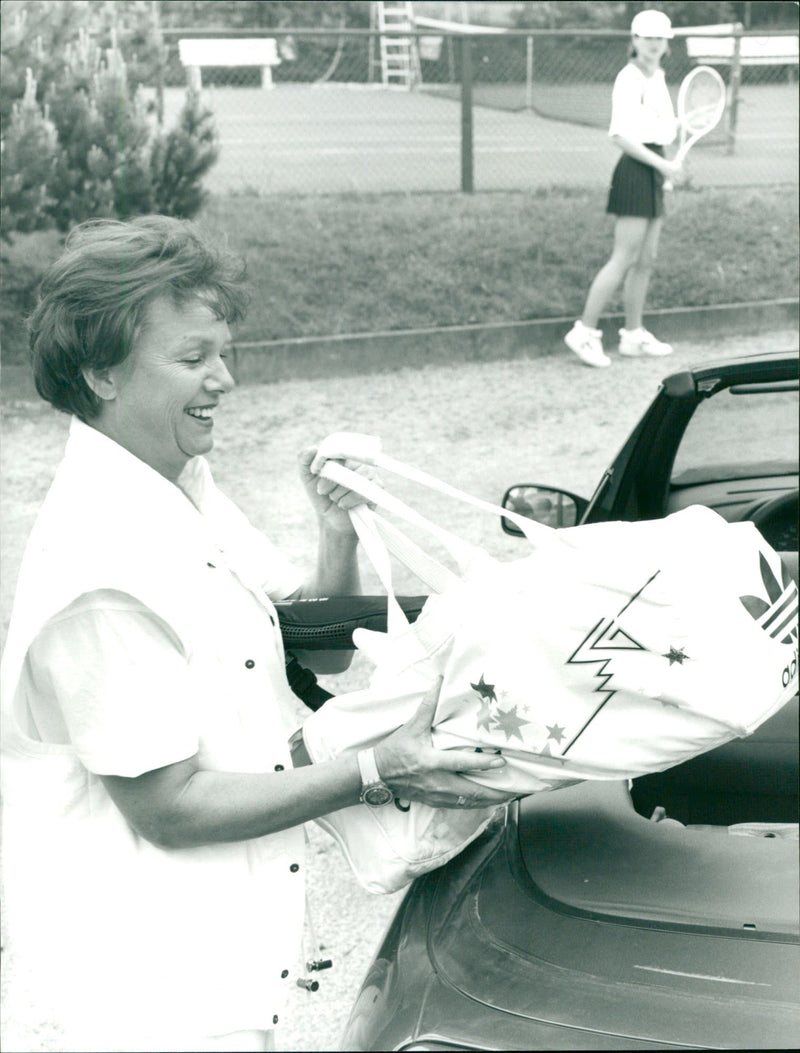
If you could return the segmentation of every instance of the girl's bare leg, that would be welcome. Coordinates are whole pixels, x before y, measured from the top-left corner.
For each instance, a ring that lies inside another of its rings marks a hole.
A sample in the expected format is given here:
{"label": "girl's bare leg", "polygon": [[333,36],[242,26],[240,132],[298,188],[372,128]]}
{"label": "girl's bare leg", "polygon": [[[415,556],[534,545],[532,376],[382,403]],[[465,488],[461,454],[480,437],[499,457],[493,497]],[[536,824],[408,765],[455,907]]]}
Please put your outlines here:
{"label": "girl's bare leg", "polygon": [[662,224],[662,217],[649,221],[638,257],[628,271],[625,280],[623,301],[625,317],[625,328],[629,331],[641,328],[645,300],[657,253]]}
{"label": "girl's bare leg", "polygon": [[581,320],[587,327],[596,328],[601,314],[624,281],[628,273],[639,258],[646,240],[650,224],[654,222],[643,217],[625,217],[617,217],[614,229],[614,242],[611,257],[598,273],[591,285]]}

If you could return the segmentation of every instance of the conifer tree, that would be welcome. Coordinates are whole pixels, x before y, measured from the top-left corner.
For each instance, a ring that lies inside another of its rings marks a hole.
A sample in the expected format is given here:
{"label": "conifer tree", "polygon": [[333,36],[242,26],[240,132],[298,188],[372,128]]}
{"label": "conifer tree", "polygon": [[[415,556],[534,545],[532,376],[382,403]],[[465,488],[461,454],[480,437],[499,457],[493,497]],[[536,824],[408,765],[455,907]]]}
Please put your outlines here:
{"label": "conifer tree", "polygon": [[55,202],[50,192],[58,144],[57,131],[46,110],[41,108],[36,99],[37,85],[32,73],[28,68],[23,98],[13,104],[12,115],[8,132],[3,141],[2,158],[2,205],[0,211],[0,229],[4,240],[10,241],[15,231],[26,233],[49,227],[52,223],[51,212]]}
{"label": "conifer tree", "polygon": [[[206,198],[201,182],[219,154],[213,117],[190,92],[174,128],[165,130],[158,125],[145,100],[141,79],[159,58],[159,43],[155,40],[149,67],[138,50],[131,52],[132,68],[120,40],[141,49],[146,5],[136,3],[113,8],[106,4],[59,4],[49,0],[16,5],[4,4],[3,84],[18,100],[4,111],[2,150],[2,205],[4,237],[9,241],[14,234],[53,227],[63,231],[89,217],[126,217],[156,211],[187,218],[196,215]],[[19,66],[27,61],[29,72],[22,93]],[[129,14],[129,23],[122,22],[120,12]],[[63,39],[51,35],[57,25]]]}

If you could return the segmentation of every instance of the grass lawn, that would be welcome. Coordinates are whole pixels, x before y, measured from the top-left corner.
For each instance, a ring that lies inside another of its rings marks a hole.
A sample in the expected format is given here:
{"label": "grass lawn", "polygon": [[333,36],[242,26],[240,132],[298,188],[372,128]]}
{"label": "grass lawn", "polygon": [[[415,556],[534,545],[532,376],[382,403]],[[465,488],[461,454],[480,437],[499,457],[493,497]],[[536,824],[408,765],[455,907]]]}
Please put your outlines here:
{"label": "grass lawn", "polygon": [[[264,340],[441,325],[537,319],[575,314],[581,309],[589,282],[610,251],[613,219],[604,213],[605,194],[594,191],[553,191],[545,193],[502,192],[471,195],[445,194],[291,197],[228,197],[211,199],[199,220],[247,258],[254,295],[247,321],[238,334],[241,340]],[[647,301],[650,308],[703,305],[797,296],[798,206],[796,187],[725,190],[677,191],[669,200],[659,262]],[[24,344],[22,317],[30,307],[37,276],[59,250],[59,236],[50,233],[24,236],[4,252],[4,300],[0,321],[7,359],[18,357]]]}

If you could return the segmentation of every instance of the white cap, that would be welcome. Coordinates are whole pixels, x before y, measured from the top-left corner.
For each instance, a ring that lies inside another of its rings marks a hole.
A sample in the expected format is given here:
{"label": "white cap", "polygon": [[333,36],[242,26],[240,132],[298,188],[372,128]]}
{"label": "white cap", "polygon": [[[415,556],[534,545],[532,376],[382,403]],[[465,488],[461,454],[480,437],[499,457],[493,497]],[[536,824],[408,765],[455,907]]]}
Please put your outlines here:
{"label": "white cap", "polygon": [[664,12],[652,9],[640,11],[633,19],[631,25],[631,35],[647,38],[673,39],[674,33],[670,19]]}

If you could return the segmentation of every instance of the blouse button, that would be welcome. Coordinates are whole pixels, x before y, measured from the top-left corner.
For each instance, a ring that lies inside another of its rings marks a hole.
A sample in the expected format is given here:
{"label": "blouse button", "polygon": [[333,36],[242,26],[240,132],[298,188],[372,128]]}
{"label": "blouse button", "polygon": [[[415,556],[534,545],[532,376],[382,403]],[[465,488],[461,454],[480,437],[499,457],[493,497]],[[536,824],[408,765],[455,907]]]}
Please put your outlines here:
{"label": "blouse button", "polygon": [[292,863],[289,868],[292,873],[296,873],[299,869],[299,864],[295,863]]}
{"label": "blouse button", "polygon": [[273,769],[277,772],[282,771],[284,770],[284,766],[281,764],[276,764]]}
{"label": "blouse button", "polygon": [[285,969],[283,970],[282,970],[280,975],[283,979],[287,978],[289,974],[289,970]]}
{"label": "blouse button", "polygon": [[244,664],[247,669],[251,669],[255,667],[255,662],[251,659],[247,659]]}
{"label": "blouse button", "polygon": [[272,1020],[273,1024],[277,1024],[279,1020],[278,1014],[274,1014]]}

